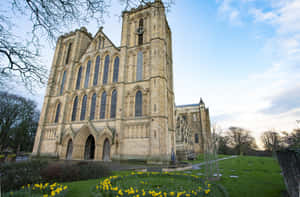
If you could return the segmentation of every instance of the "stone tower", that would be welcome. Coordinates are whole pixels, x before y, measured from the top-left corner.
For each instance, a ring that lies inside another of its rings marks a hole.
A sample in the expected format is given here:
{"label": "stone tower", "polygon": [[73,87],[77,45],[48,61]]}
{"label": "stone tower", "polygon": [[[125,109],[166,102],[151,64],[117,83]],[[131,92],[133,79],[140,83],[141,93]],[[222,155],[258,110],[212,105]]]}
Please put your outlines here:
{"label": "stone tower", "polygon": [[144,5],[132,10],[123,12],[123,18],[121,38],[121,47],[116,47],[104,33],[101,27],[94,37],[83,28],[62,36],[58,39],[52,65],[34,146],[33,155],[46,155],[57,156],[62,159],[93,159],[97,160],[128,159],[162,162],[171,160],[171,151],[175,152],[175,134],[173,78],[171,32],[165,14],[164,6],[161,1],[157,0],[155,2]]}
{"label": "stone tower", "polygon": [[[150,122],[149,123],[150,140],[149,147],[151,157],[161,160],[169,160],[171,152],[175,147],[174,118],[174,104],[172,54],[171,32],[166,17],[164,7],[161,1],[156,0],[154,3],[139,7],[130,11],[123,12],[123,23],[121,45],[121,52],[122,56],[126,57],[124,64],[127,69],[125,81],[132,85],[127,86],[129,89],[134,86],[144,89],[149,95],[149,106],[148,106]],[[139,61],[144,61],[143,74],[139,73],[139,68],[135,67],[139,65]],[[123,144],[127,146],[131,143],[132,139],[126,139]],[[130,131],[130,123],[127,121]]]}

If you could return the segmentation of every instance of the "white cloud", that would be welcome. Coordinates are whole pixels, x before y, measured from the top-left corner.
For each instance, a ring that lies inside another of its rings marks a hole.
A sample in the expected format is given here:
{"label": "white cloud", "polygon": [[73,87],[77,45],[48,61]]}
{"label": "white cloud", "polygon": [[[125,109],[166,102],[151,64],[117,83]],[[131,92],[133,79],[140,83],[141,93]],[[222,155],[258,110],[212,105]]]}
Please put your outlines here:
{"label": "white cloud", "polygon": [[[264,43],[264,48],[260,49],[269,58],[271,63],[265,71],[258,73],[249,75],[248,79],[244,82],[243,86],[249,88],[239,89],[238,93],[244,96],[231,98],[231,102],[226,105],[219,108],[219,112],[223,111],[222,117],[227,117],[219,120],[219,122],[223,127],[236,126],[240,126],[252,130],[258,140],[261,132],[271,128],[290,131],[296,127],[296,120],[300,120],[300,104],[297,102],[299,98],[297,91],[299,89],[300,71],[300,0],[278,0],[264,1],[263,7],[258,7],[259,4],[252,3],[256,0],[234,0],[226,1],[216,1],[219,5],[219,11],[222,17],[229,18],[236,10],[240,15],[234,16],[242,22],[246,23],[242,19],[247,17],[252,19],[253,25],[264,25],[264,27],[271,28],[273,32],[272,36],[265,38],[261,35],[260,38]],[[249,10],[244,13],[244,9]]]}
{"label": "white cloud", "polygon": [[229,20],[231,24],[237,25],[241,25],[242,24],[240,15],[240,11],[231,4],[235,1],[233,0],[217,0],[217,4],[218,2],[220,5],[218,10],[219,14],[220,15],[226,19],[228,19]]}

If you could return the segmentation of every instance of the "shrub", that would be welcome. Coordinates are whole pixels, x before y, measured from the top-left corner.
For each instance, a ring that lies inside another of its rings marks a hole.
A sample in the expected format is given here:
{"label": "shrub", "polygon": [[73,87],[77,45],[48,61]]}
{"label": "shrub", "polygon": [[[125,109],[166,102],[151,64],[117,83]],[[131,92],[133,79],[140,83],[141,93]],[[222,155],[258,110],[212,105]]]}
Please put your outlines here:
{"label": "shrub", "polygon": [[1,188],[4,192],[16,190],[20,188],[21,186],[29,184],[51,182],[49,183],[58,182],[66,182],[82,180],[99,178],[108,176],[112,173],[108,168],[98,163],[91,162],[69,163],[55,162],[49,163],[45,160],[31,160],[23,162],[16,163],[12,163],[0,165],[0,177],[2,181],[2,188]]}
{"label": "shrub", "polygon": [[2,190],[5,191],[9,191],[19,189],[22,185],[35,183],[43,181],[41,179],[40,173],[41,169],[45,167],[48,163],[44,161],[34,160],[36,161],[27,161],[15,163],[9,163],[0,165],[0,173],[1,171],[0,177],[2,181]]}
{"label": "shrub", "polygon": [[44,181],[49,181],[66,182],[82,180],[93,179],[109,176],[111,174],[110,170],[106,167],[98,163],[80,162],[78,163],[55,163],[49,164],[46,168],[41,171],[41,175]]}
{"label": "shrub", "polygon": [[41,175],[44,181],[52,181],[63,182],[80,180],[79,175],[80,168],[78,166],[69,164],[61,163],[54,163],[50,164],[45,168],[41,171]]}
{"label": "shrub", "polygon": [[8,158],[12,158],[16,157],[16,154],[10,154],[9,153]]}
{"label": "shrub", "polygon": [[78,165],[80,169],[80,180],[93,179],[101,178],[102,177],[106,177],[111,175],[111,173],[110,169],[103,165],[98,163],[91,162],[87,163],[88,162],[83,163],[82,161],[82,163],[78,163]]}

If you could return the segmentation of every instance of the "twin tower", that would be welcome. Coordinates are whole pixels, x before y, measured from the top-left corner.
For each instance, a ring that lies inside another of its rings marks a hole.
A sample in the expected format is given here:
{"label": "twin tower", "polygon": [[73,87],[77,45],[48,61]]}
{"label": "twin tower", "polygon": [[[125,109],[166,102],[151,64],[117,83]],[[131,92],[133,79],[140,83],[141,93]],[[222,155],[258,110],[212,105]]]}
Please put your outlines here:
{"label": "twin tower", "polygon": [[172,154],[176,154],[175,117],[175,109],[173,86],[173,77],[171,31],[166,18],[164,6],[161,1],[156,1],[123,13],[121,40],[121,46],[116,47],[101,29],[93,37],[84,27],[68,34],[59,37],[54,55],[47,88],[33,150],[33,155],[40,155],[57,156],[61,159],[96,160],[102,160],[106,161],[114,159],[123,160],[133,159],[158,162],[170,161]]}

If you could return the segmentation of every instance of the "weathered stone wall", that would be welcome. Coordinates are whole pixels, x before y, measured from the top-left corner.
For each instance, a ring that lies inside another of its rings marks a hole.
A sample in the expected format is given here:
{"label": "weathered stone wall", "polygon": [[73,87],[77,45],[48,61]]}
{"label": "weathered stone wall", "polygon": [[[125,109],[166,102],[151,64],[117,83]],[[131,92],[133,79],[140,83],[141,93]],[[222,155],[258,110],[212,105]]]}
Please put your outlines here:
{"label": "weathered stone wall", "polygon": [[178,157],[185,159],[189,153],[203,153],[207,150],[208,144],[211,140],[211,132],[210,127],[209,110],[205,106],[202,99],[199,104],[195,104],[179,106],[176,107],[176,150],[181,154],[185,154],[186,156],[182,155]]}
{"label": "weathered stone wall", "polygon": [[[83,28],[62,36],[58,40],[53,60],[34,146],[33,154],[50,154],[57,155],[62,159],[66,158],[69,143],[70,139],[73,145],[72,159],[84,159],[86,139],[91,135],[95,141],[95,160],[102,160],[104,141],[108,139],[110,143],[110,158],[126,159],[131,158],[138,158],[146,160],[150,158],[161,158],[165,160],[170,160],[171,150],[175,147],[174,136],[174,104],[171,37],[171,32],[167,23],[164,9],[161,2],[157,1],[152,4],[123,13],[123,21],[121,47],[116,47],[103,32],[101,27],[94,37]],[[142,116],[136,117],[135,112],[136,95],[137,91],[142,91]],[[137,55],[141,51],[143,55],[142,68],[142,80],[136,80],[137,64]],[[117,93],[116,117],[110,118],[112,93],[115,89]],[[143,44],[138,43],[137,29],[141,18],[144,22],[143,35]],[[103,92],[107,93],[104,118],[100,118],[101,100]],[[113,81],[114,63],[116,57],[119,57],[119,69],[117,82]],[[109,56],[108,78],[107,83],[103,84],[105,61],[105,56]],[[98,84],[94,85],[95,67],[97,56],[101,56],[97,80]],[[80,121],[83,108],[83,97],[87,96],[86,108],[84,118]],[[92,62],[86,88],[85,86],[86,74],[88,62]],[[77,97],[77,112],[74,121],[72,117],[75,99]],[[80,87],[76,88],[80,67],[81,71]],[[92,107],[92,95],[96,93],[96,106]],[[95,110],[95,118],[90,120],[90,111]],[[56,114],[59,114],[58,122],[55,121]],[[63,87],[63,76],[66,71],[64,85]],[[59,104],[61,110],[57,113]]]}
{"label": "weathered stone wall", "polygon": [[294,151],[289,150],[286,150],[282,151],[277,151],[276,154],[284,177],[284,181],[290,197],[299,197],[300,195],[300,189],[299,191],[300,183],[300,156],[298,152],[298,154]]}

